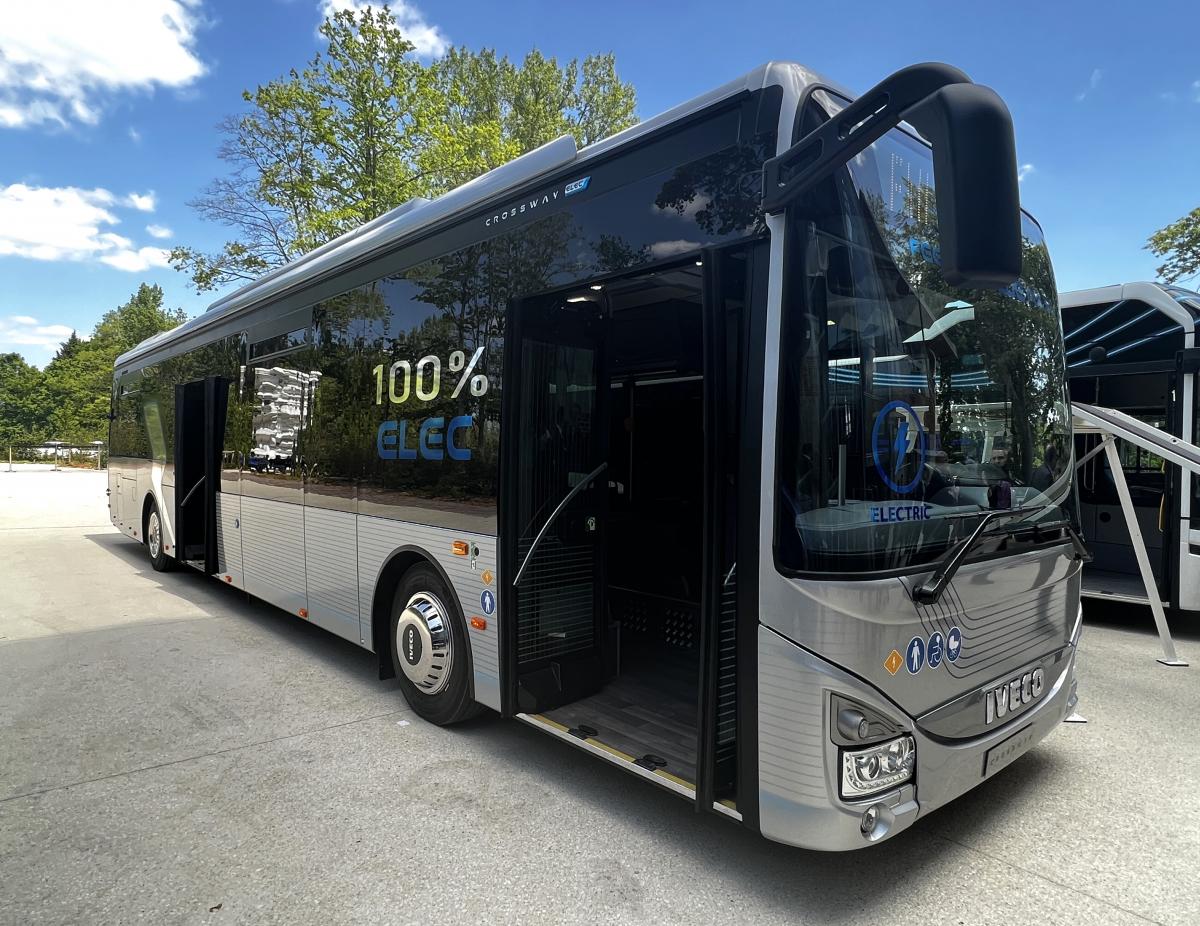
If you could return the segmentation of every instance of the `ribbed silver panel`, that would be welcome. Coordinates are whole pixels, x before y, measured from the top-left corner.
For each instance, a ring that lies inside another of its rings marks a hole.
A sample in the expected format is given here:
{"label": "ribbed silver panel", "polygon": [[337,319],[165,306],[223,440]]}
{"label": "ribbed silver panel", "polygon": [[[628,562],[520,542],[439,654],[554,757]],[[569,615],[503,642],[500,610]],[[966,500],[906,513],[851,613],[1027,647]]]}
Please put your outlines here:
{"label": "ribbed silver panel", "polygon": [[1060,582],[1014,595],[1002,603],[998,602],[985,607],[969,607],[960,595],[956,583],[952,581],[939,602],[933,605],[915,607],[927,634],[938,630],[945,636],[953,626],[958,626],[962,634],[962,656],[955,662],[944,660],[945,671],[955,679],[968,680],[977,675],[987,679],[998,672],[998,667],[1015,659],[1042,654],[1063,642],[1061,614],[1066,613],[1070,586],[1068,582]]}
{"label": "ribbed silver panel", "polygon": [[304,534],[309,620],[355,643],[361,643],[359,615],[357,539],[356,534],[356,514],[314,507],[304,507]]}
{"label": "ribbed silver panel", "polygon": [[806,669],[802,662],[804,651],[765,628],[760,628],[758,685],[759,709],[759,789],[781,799],[802,804],[826,803],[828,799],[824,768],[825,752],[821,676]]}
{"label": "ribbed silver panel", "polygon": [[216,496],[218,567],[218,576],[225,582],[225,576],[229,576],[229,583],[239,588],[244,587],[241,547],[240,519],[241,497],[218,492]]}
{"label": "ribbed silver panel", "polygon": [[303,506],[243,496],[241,500],[242,553],[245,588],[249,593],[294,614],[307,607],[304,549]]}
{"label": "ribbed silver panel", "polygon": [[[938,604],[927,608],[913,603],[911,585],[927,577],[923,574],[891,579],[782,579],[768,559],[760,573],[760,620],[778,633],[874,685],[915,717],[963,694],[973,686],[1022,667],[1033,658],[1055,651],[1068,641],[1076,616],[1073,575],[1080,569],[1067,544],[964,565]],[[945,635],[957,624],[962,634],[961,654],[956,663],[944,657],[938,666],[924,665],[913,675],[902,664],[894,675],[885,665],[892,649],[904,656],[914,636],[926,641],[935,630]]]}
{"label": "ribbed silver panel", "polygon": [[[358,520],[358,572],[360,635],[363,645],[372,648],[372,606],[376,585],[383,566],[399,547],[415,547],[437,562],[446,572],[468,624],[467,634],[471,645],[476,700],[497,710],[500,706],[498,642],[500,617],[498,607],[490,616],[483,613],[481,594],[488,589],[498,601],[499,585],[495,537],[389,519],[359,515]],[[479,549],[479,557],[457,556],[450,551],[453,540],[464,540]],[[487,626],[484,631],[470,627],[470,617],[486,617]],[[482,579],[485,571],[493,573],[493,582],[487,586]]]}

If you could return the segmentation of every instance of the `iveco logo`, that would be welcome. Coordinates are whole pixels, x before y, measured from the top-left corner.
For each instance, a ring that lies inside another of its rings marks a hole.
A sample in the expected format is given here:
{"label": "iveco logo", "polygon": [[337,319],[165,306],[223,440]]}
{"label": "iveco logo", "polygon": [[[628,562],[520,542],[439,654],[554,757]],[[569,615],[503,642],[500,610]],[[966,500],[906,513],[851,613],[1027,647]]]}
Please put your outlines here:
{"label": "iveco logo", "polygon": [[415,625],[409,624],[405,629],[403,637],[404,657],[410,665],[417,665],[420,660],[422,652],[422,645],[421,640]]}
{"label": "iveco logo", "polygon": [[996,720],[1015,713],[1041,696],[1044,689],[1044,669],[1039,666],[996,688],[987,690],[985,694],[985,724],[991,724]]}

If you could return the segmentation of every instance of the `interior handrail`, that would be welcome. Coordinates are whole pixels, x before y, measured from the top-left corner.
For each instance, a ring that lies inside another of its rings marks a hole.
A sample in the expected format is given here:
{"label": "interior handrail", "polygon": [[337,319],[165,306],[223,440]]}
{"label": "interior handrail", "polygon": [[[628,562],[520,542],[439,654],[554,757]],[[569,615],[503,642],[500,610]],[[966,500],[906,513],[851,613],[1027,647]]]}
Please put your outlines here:
{"label": "interior handrail", "polygon": [[195,493],[204,483],[206,479],[206,475],[202,475],[196,483],[188,492],[179,507],[182,508],[186,506]]}
{"label": "interior handrail", "polygon": [[602,472],[607,468],[607,461],[604,461],[575,485],[556,507],[538,533],[518,570],[513,582],[514,588],[519,584],[532,556],[540,544],[548,529],[569,502],[587,486]]}

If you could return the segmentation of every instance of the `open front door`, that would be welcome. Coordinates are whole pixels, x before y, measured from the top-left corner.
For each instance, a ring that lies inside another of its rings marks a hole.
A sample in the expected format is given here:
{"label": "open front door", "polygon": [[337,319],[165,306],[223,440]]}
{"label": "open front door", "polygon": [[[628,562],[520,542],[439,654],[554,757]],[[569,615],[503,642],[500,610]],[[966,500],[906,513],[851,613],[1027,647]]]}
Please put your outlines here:
{"label": "open front door", "polygon": [[590,694],[602,684],[607,659],[604,560],[607,502],[606,458],[608,393],[605,366],[605,313],[602,299],[569,302],[561,295],[517,301],[510,307],[504,443],[503,581],[507,614],[515,616],[508,633],[509,711],[539,712]]}
{"label": "open front door", "polygon": [[207,573],[216,573],[218,566],[216,519],[216,493],[220,487],[222,450],[230,380],[219,376],[176,385],[174,458],[176,486],[175,522],[177,558]]}

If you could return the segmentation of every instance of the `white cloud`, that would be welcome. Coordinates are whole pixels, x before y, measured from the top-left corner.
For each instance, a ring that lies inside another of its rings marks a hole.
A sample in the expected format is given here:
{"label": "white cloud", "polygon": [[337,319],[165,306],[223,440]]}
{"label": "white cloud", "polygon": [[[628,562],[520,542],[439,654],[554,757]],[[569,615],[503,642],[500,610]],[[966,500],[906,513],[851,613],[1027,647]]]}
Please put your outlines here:
{"label": "white cloud", "polygon": [[1200,79],[1193,81],[1191,86],[1194,101],[1200,103]]}
{"label": "white cloud", "polygon": [[1093,91],[1097,89],[1102,79],[1103,71],[1098,68],[1094,68],[1089,79],[1087,88],[1077,94],[1075,98],[1077,102],[1083,102]]}
{"label": "white cloud", "polygon": [[144,194],[130,193],[125,201],[127,205],[137,210],[145,212],[154,212],[156,205],[156,201],[154,191],[150,191]]}
{"label": "white cloud", "polygon": [[26,127],[47,124],[65,127],[74,122],[94,125],[102,116],[104,95],[117,92],[189,85],[206,71],[195,52],[196,35],[201,23],[198,0],[122,0],[118,3],[100,3],[95,0],[58,0],[51,13],[42,5],[31,3],[6,3],[0,25],[0,127]]}
{"label": "white cloud", "polygon": [[651,256],[657,259],[665,258],[700,249],[702,244],[694,241],[678,239],[660,241],[653,243],[650,248]]}
{"label": "white cloud", "polygon": [[120,198],[104,189],[33,187],[21,183],[0,188],[0,256],[13,256],[46,261],[98,261],[128,272],[139,272],[150,268],[167,266],[167,252],[160,248],[136,247],[131,240],[110,230],[120,222],[113,209],[130,205],[132,197]]}
{"label": "white cloud", "polygon": [[1031,163],[1026,163],[1019,166],[1018,171],[1018,182],[1021,182],[1031,174],[1035,172],[1035,166]]}
{"label": "white cloud", "polygon": [[[417,55],[426,58],[434,58],[442,56],[450,46],[450,41],[437,26],[427,22],[424,15],[415,5],[404,0],[395,0],[388,4],[405,38],[413,44]],[[366,7],[384,5],[366,0],[320,0],[320,12],[326,19],[341,10],[350,10],[356,12]]]}
{"label": "white cloud", "polygon": [[660,206],[656,204],[651,206],[651,212],[656,215],[668,215],[686,219],[694,219],[699,212],[709,207],[711,203],[711,197],[703,193],[698,193],[683,206],[682,210],[678,210],[673,206]]}
{"label": "white cloud", "polygon": [[128,137],[136,144],[140,144],[142,137],[141,133],[134,127],[130,126],[128,129]]}
{"label": "white cloud", "polygon": [[53,324],[43,325],[37,319],[30,316],[19,315],[15,316],[0,317],[0,350],[12,347],[20,347],[24,348],[35,347],[44,349],[47,353],[57,349],[60,344],[69,337],[74,329],[69,325]]}
{"label": "white cloud", "polygon": [[115,268],[130,272],[141,272],[153,267],[169,267],[166,250],[160,248],[144,247],[134,250],[127,245],[101,257],[100,261]]}
{"label": "white cloud", "polygon": [[164,239],[172,237],[174,233],[169,227],[157,224],[151,224],[146,226],[146,232],[153,237],[159,239]]}

